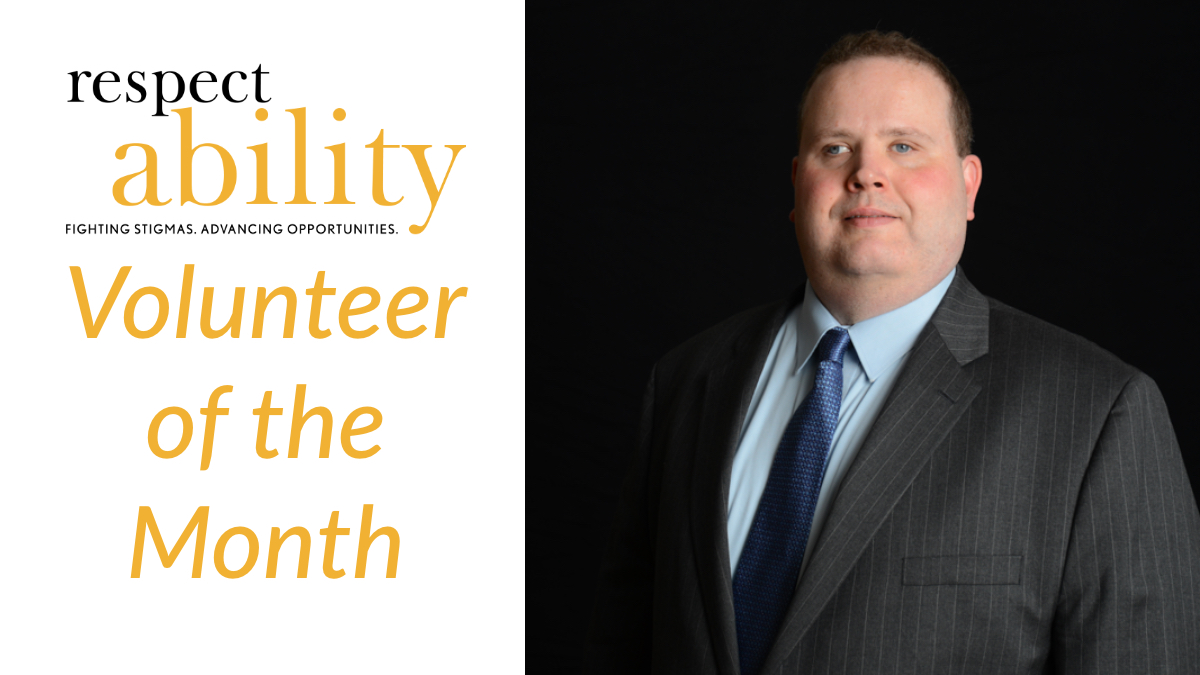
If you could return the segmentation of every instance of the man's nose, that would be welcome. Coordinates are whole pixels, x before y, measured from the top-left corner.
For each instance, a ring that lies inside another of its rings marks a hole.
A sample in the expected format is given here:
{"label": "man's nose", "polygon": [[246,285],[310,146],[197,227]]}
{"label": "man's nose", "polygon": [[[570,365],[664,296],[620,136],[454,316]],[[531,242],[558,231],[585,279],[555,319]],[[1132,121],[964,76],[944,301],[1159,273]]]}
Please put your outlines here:
{"label": "man's nose", "polygon": [[875,152],[864,151],[859,153],[847,179],[847,189],[851,192],[858,192],[885,189],[889,183],[883,161]]}

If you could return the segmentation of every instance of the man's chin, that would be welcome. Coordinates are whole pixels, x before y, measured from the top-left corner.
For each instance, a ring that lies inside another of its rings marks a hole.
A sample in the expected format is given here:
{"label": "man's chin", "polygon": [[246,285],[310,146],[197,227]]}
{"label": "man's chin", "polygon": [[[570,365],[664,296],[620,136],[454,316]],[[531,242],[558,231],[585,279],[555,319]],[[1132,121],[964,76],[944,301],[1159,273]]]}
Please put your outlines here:
{"label": "man's chin", "polygon": [[838,257],[836,267],[841,275],[850,277],[873,278],[889,278],[903,275],[904,267],[902,261],[898,260],[896,255],[874,250],[857,250],[845,253]]}

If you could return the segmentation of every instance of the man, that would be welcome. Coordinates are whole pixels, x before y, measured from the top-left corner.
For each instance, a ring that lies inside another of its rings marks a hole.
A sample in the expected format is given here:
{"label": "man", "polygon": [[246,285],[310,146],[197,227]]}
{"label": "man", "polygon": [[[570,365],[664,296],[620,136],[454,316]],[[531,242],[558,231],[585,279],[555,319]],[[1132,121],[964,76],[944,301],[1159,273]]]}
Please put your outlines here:
{"label": "man", "polygon": [[1164,404],[1151,379],[1092,344],[980,294],[957,267],[982,177],[981,161],[970,153],[970,113],[961,87],[939,59],[901,35],[872,32],[844,37],[819,61],[801,100],[799,155],[793,160],[794,223],[809,282],[785,302],[744,312],[686,342],[659,361],[648,385],[637,457],[625,485],[590,636],[589,668],[603,673],[782,673],[1119,672],[1188,673],[1200,668],[1200,520]]}

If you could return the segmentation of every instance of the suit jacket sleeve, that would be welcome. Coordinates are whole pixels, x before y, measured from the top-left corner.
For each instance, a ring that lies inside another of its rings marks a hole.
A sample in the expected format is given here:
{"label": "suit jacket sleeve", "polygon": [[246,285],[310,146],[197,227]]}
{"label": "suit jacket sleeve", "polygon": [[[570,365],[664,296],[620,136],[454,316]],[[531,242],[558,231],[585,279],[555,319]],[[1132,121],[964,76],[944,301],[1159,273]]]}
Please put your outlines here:
{"label": "suit jacket sleeve", "polygon": [[652,629],[654,568],[653,549],[655,523],[653,489],[658,483],[654,476],[650,447],[654,419],[655,372],[652,373],[644,394],[641,422],[634,459],[622,488],[607,557],[603,565],[588,636],[584,673],[646,673],[650,670]]}
{"label": "suit jacket sleeve", "polygon": [[1185,673],[1200,664],[1200,518],[1163,399],[1152,379],[1139,372],[1127,383],[1109,412],[1084,475],[1073,519],[1053,630],[1051,657],[1058,673],[1138,672]]}

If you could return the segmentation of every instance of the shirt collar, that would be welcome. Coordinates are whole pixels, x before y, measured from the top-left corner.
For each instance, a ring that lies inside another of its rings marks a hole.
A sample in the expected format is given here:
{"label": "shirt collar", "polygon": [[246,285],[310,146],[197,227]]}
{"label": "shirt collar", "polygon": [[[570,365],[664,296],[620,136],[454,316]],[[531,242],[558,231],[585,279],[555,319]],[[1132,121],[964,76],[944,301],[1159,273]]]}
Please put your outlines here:
{"label": "shirt collar", "polygon": [[[921,331],[930,319],[946,293],[956,273],[953,268],[942,281],[919,298],[901,307],[850,326],[841,326],[848,330],[851,343],[869,381],[874,382],[911,349]],[[829,329],[840,325],[816,296],[810,284],[806,282],[803,301],[798,313],[798,338],[796,344],[797,373],[812,356],[821,338]]]}

